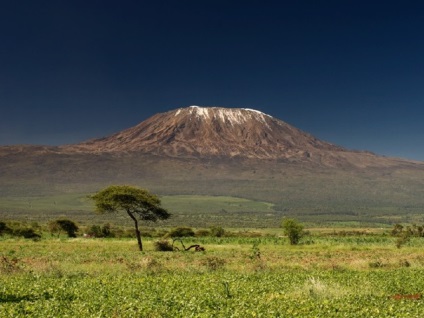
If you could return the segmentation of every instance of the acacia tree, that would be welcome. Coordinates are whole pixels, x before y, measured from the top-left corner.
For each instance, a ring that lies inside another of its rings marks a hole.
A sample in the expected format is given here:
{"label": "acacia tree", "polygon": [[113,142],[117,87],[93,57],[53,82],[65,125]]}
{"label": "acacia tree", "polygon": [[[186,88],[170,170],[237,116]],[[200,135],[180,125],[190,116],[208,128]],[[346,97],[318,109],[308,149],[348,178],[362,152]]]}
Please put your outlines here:
{"label": "acacia tree", "polygon": [[97,212],[101,213],[124,212],[133,220],[139,248],[141,252],[143,249],[141,237],[138,225],[138,220],[155,222],[159,220],[164,220],[170,217],[170,213],[161,207],[161,202],[158,196],[150,193],[144,189],[136,187],[124,185],[114,185],[106,188],[91,196],[91,197],[95,202]]}

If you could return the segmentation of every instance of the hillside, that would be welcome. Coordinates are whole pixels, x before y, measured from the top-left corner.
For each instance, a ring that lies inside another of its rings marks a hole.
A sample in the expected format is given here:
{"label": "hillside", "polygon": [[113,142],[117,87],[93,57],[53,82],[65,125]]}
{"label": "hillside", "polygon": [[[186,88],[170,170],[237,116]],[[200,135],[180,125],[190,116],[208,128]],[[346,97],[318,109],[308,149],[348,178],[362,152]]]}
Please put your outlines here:
{"label": "hillside", "polygon": [[372,166],[383,167],[409,164],[411,162],[378,156],[368,152],[350,151],[344,148],[320,140],[278,119],[258,111],[250,109],[190,106],[163,113],[157,114],[133,127],[103,138],[95,139],[75,145],[60,146],[61,151],[68,153],[137,153],[179,158],[216,159],[263,159],[306,163],[314,166],[329,167],[346,167],[350,166],[363,167]]}

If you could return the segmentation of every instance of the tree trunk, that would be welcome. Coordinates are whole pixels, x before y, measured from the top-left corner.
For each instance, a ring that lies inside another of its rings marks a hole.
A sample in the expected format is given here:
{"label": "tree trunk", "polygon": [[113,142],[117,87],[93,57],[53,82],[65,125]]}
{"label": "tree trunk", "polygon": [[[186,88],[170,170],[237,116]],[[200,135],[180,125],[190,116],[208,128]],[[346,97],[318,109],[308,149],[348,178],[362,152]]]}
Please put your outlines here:
{"label": "tree trunk", "polygon": [[141,235],[138,226],[138,222],[137,220],[129,210],[127,210],[127,213],[131,218],[134,222],[136,235],[138,243],[139,250],[142,251],[143,251],[142,241],[141,239]]}

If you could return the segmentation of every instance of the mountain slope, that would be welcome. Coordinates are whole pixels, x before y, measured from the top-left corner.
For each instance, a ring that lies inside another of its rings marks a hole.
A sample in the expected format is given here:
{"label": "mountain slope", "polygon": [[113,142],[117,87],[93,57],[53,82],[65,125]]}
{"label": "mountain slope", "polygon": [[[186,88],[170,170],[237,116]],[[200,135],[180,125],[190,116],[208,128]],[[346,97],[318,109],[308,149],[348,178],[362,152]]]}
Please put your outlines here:
{"label": "mountain slope", "polygon": [[280,120],[255,110],[250,109],[190,106],[155,115],[134,127],[122,131],[110,136],[85,142],[75,145],[62,146],[61,150],[70,153],[76,152],[95,153],[113,153],[134,152],[180,158],[234,158],[263,159],[303,163],[314,166],[337,167],[386,167],[409,164],[418,164],[411,161],[381,157],[368,152],[352,151],[320,140]]}
{"label": "mountain slope", "polygon": [[308,152],[327,151],[341,151],[341,148],[319,140],[279,120],[258,111],[247,109],[237,109],[213,107],[206,108],[192,106],[155,115],[134,127],[105,138],[92,140],[66,149],[94,152],[111,152],[134,151],[178,157],[184,156],[193,157],[208,157],[212,156],[227,157],[234,157],[238,156],[246,158],[269,159],[287,158],[294,155],[307,156]]}
{"label": "mountain slope", "polygon": [[90,193],[110,184],[136,184],[162,195],[196,195],[231,196],[275,203],[275,213],[290,215],[306,215],[310,218],[321,216],[333,221],[340,215],[347,215],[352,219],[362,219],[366,216],[388,220],[401,215],[420,215],[424,202],[424,162],[419,162],[378,156],[369,152],[351,151],[320,140],[275,118],[254,110],[238,109],[188,107],[156,115],[133,127],[104,138],[96,139],[78,144],[58,147],[36,146],[16,146],[0,147],[0,214],[11,207],[2,203],[1,198],[26,198],[76,193]]}

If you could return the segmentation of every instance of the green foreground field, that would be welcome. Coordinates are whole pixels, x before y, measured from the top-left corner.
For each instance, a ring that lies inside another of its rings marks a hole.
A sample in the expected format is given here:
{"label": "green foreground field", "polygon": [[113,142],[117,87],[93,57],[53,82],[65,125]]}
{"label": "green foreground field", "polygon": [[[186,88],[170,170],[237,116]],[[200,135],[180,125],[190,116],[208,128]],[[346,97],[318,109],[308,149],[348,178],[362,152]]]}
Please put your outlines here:
{"label": "green foreground field", "polygon": [[138,252],[135,239],[71,239],[44,237],[39,241],[9,238],[0,238],[0,317],[421,317],[424,310],[424,271],[423,238],[415,238],[399,249],[395,247],[395,238],[381,234],[337,237],[318,234],[304,238],[301,245],[290,246],[286,238],[277,234],[253,238],[241,237],[207,237],[183,238],[185,245],[200,244],[207,249],[203,252],[186,251],[160,252],[154,250],[154,239],[145,238],[145,252]]}

